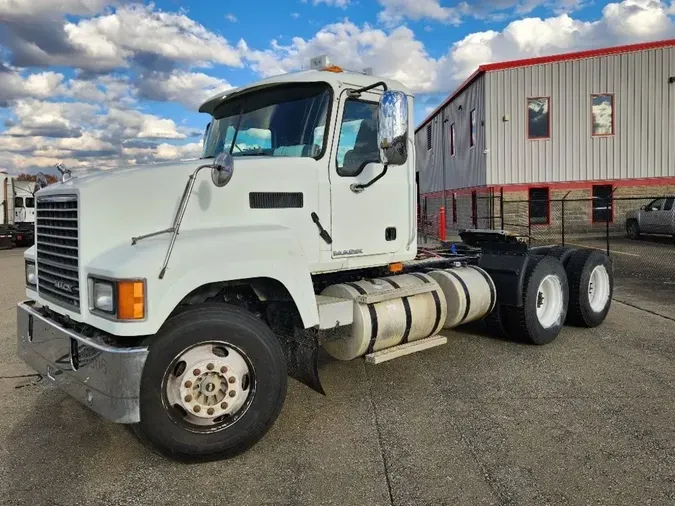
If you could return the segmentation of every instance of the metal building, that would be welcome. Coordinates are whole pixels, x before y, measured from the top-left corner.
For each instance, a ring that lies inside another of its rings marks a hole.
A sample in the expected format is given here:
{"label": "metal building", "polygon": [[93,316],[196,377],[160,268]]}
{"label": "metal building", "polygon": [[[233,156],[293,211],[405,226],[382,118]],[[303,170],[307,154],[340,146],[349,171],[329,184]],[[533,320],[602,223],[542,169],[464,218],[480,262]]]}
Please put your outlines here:
{"label": "metal building", "polygon": [[423,205],[446,206],[449,221],[457,221],[458,196],[472,195],[470,215],[476,220],[476,194],[499,190],[518,198],[532,198],[533,192],[548,199],[564,191],[595,197],[619,186],[623,191],[652,193],[675,192],[675,39],[484,65],[480,66],[468,79],[419,125],[415,132],[419,192]]}

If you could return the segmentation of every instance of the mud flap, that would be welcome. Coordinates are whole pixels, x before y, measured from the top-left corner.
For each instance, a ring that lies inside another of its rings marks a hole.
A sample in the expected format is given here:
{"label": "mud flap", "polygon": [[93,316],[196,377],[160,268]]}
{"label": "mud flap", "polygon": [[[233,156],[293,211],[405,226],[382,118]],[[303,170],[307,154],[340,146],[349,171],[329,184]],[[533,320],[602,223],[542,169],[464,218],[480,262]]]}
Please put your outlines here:
{"label": "mud flap", "polygon": [[280,302],[269,302],[267,309],[268,321],[278,338],[283,350],[287,365],[288,375],[292,378],[302,383],[322,395],[326,395],[319,378],[318,369],[318,360],[320,344],[318,340],[318,333],[316,329],[302,329],[302,323],[297,312],[290,310],[288,303]]}
{"label": "mud flap", "polygon": [[287,344],[284,348],[287,364],[289,376],[304,384],[315,391],[323,395],[326,395],[319,379],[318,368],[319,345],[316,335],[310,330],[306,330],[302,329],[295,332],[291,339],[286,338]]}

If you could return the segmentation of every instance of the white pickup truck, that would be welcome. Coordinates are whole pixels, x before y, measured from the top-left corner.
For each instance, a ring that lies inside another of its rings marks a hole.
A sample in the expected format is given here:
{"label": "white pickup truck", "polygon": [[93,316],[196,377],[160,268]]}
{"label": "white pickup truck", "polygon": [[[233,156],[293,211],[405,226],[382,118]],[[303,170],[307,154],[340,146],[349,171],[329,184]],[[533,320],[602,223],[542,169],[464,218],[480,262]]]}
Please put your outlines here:
{"label": "white pickup truck", "polygon": [[[446,342],[440,331],[483,318],[499,332],[540,345],[553,341],[566,323],[591,327],[601,324],[610,308],[613,283],[610,261],[601,251],[558,248],[531,249],[504,233],[472,233],[483,241],[480,248],[465,246],[459,255],[440,248],[424,259],[417,257],[415,151],[412,135],[413,96],[400,82],[346,71],[330,64],[309,70],[270,78],[210,98],[199,109],[212,117],[205,133],[202,160],[125,168],[64,179],[36,193],[36,245],[25,252],[26,297],[17,308],[18,355],[37,372],[106,419],[131,425],[141,440],[170,459],[197,460],[228,458],[247,450],[266,433],[283,407],[289,375],[323,394],[316,360],[321,348],[338,360],[364,359],[376,363]],[[144,187],[158,188],[149,199]]]}

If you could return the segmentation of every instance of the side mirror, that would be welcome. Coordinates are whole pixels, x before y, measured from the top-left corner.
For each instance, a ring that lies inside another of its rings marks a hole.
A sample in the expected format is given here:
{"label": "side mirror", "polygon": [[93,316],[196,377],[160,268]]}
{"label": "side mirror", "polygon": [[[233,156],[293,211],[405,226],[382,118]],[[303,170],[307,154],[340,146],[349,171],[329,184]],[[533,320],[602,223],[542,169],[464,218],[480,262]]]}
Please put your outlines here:
{"label": "side mirror", "polygon": [[379,102],[378,113],[378,145],[380,153],[380,161],[387,165],[401,165],[405,163],[407,159],[408,125],[408,103],[406,95],[402,92],[398,91],[385,91],[381,97]]}
{"label": "side mirror", "polygon": [[233,157],[229,152],[223,152],[218,155],[212,164],[211,175],[213,184],[217,187],[223,187],[229,183],[233,174]]}
{"label": "side mirror", "polygon": [[646,210],[646,206],[644,205],[642,206],[640,206],[640,210]]}

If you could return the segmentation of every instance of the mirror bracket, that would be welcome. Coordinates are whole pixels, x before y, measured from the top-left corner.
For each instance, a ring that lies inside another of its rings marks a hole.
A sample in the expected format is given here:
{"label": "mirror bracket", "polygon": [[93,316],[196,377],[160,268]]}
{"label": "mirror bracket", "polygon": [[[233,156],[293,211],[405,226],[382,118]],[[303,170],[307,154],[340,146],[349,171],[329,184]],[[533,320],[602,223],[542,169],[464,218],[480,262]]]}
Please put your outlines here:
{"label": "mirror bracket", "polygon": [[388,91],[387,84],[382,81],[380,81],[362,88],[348,90],[348,96],[351,98],[358,98],[363,93],[372,89],[382,86],[384,91]]}
{"label": "mirror bracket", "polygon": [[389,166],[385,164],[382,172],[366,183],[361,184],[355,183],[350,185],[350,190],[354,193],[361,193],[365,189],[369,187],[386,175]]}

